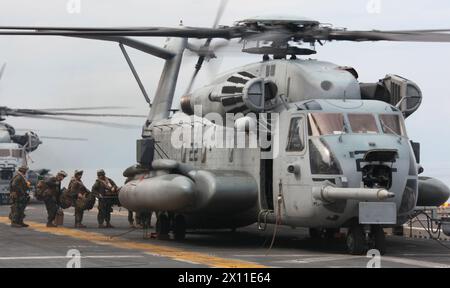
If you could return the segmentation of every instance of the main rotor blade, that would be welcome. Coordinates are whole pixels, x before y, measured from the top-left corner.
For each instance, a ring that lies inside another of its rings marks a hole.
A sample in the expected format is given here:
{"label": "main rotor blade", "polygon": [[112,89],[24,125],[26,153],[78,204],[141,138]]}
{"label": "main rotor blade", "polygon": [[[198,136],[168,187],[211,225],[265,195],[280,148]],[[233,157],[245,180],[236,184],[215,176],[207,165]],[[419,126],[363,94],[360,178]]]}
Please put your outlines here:
{"label": "main rotor blade", "polygon": [[79,111],[98,110],[112,110],[125,109],[129,109],[132,107],[122,106],[95,106],[93,107],[79,107],[59,108],[49,108],[39,109],[37,110],[46,111],[61,111],[59,112],[66,111]]}
{"label": "main rotor blade", "polygon": [[82,138],[68,137],[64,137],[48,136],[39,136],[40,139],[46,139],[55,140],[59,140],[76,141],[88,141],[88,139],[86,138]]}
{"label": "main rotor blade", "polygon": [[[195,69],[187,88],[185,94],[189,94],[191,90],[195,80],[199,72],[200,71],[206,56],[204,55],[200,55],[197,62],[195,66]],[[216,29],[225,10],[228,0],[221,0],[213,25],[213,29]],[[202,49],[208,50],[213,38],[209,37],[206,41],[205,43],[202,47]]]}
{"label": "main rotor blade", "polygon": [[330,31],[325,40],[367,41],[393,41],[416,42],[450,42],[450,34],[442,32],[450,32],[450,29],[441,29],[439,30],[426,30],[384,31],[379,31],[375,30],[371,31],[358,31],[338,30],[334,30]]}
{"label": "main rotor blade", "polygon": [[[117,36],[154,37],[174,37],[208,39],[204,46],[209,47],[211,40],[217,38],[229,39],[240,38],[250,40],[263,40],[279,42],[285,42],[292,38],[298,41],[310,42],[331,40],[344,41],[398,41],[421,42],[450,42],[450,29],[406,30],[383,31],[375,30],[363,31],[339,29],[331,28],[327,26],[320,26],[319,24],[303,26],[295,24],[285,23],[270,25],[269,24],[248,26],[237,24],[231,27],[217,26],[222,15],[227,0],[222,1],[215,19],[213,28],[195,27],[120,27],[116,28],[72,27],[30,27],[0,26],[0,35],[41,35],[78,37],[113,41],[117,41]],[[201,66],[202,60],[199,59],[198,66]]]}
{"label": "main rotor blade", "polygon": [[74,119],[63,117],[54,116],[40,115],[36,115],[26,114],[15,112],[17,113],[12,113],[8,116],[20,117],[33,118],[37,119],[50,120],[65,121],[69,122],[99,125],[113,128],[130,129],[142,128],[142,126],[136,125],[119,123],[109,122],[99,121],[80,119]]}
{"label": "main rotor blade", "polygon": [[222,17],[224,13],[226,7],[228,3],[228,0],[220,0],[220,4],[212,27],[213,29],[217,29],[217,28]]}
{"label": "main rotor blade", "polygon": [[0,26],[0,35],[20,35],[61,36],[94,37],[123,36],[148,37],[170,37],[193,38],[223,38],[225,39],[238,38],[242,36],[241,27],[225,27],[213,28],[191,27],[181,27],[177,28],[163,27],[131,28],[132,29],[120,28],[100,28],[96,29],[92,28],[78,28],[48,27],[24,27]]}
{"label": "main rotor blade", "polygon": [[148,117],[146,115],[126,114],[121,114],[101,113],[103,114],[95,113],[83,113],[63,112],[51,111],[47,110],[29,109],[11,109],[11,112],[14,113],[16,112],[25,115],[34,115],[65,116],[88,117],[113,117],[136,118],[144,118]]}

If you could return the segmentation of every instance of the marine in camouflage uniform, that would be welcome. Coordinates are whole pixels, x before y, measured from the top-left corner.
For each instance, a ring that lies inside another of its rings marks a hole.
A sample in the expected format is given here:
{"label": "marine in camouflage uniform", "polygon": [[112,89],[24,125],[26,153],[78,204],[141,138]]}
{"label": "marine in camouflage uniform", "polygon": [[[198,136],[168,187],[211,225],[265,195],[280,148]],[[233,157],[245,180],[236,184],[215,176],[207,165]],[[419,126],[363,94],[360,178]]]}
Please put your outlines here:
{"label": "marine in camouflage uniform", "polygon": [[[129,210],[128,211],[128,221],[131,229],[132,228],[136,228],[143,229],[154,228],[151,224],[151,218],[153,213],[154,212],[149,210],[147,211],[143,211],[135,212],[135,219],[133,216],[133,211]],[[125,182],[125,184],[126,184],[134,179],[134,177],[132,176],[128,176]],[[125,173],[124,171],[124,175],[125,177]]]}
{"label": "marine in camouflage uniform", "polygon": [[128,210],[128,221],[131,229],[132,228],[136,228],[135,224],[134,223],[133,211],[132,210]]}
{"label": "marine in camouflage uniform", "polygon": [[86,228],[86,226],[82,224],[83,217],[84,211],[84,200],[86,199],[87,195],[90,191],[86,188],[81,180],[83,174],[83,170],[76,170],[73,177],[69,183],[68,188],[72,196],[73,204],[75,211],[75,228]]}
{"label": "marine in camouflage uniform", "polygon": [[151,224],[151,220],[153,212],[154,211],[148,210],[144,210],[146,211],[141,211],[137,213],[136,212],[136,217],[139,227],[145,229],[153,228],[153,226]]}
{"label": "marine in camouflage uniform", "polygon": [[11,223],[11,227],[19,228],[24,227],[30,226],[26,224],[22,221],[25,217],[24,212],[30,198],[28,192],[30,185],[25,175],[28,169],[26,166],[21,166],[15,176],[11,179],[10,186],[10,197],[12,202],[10,215]]}
{"label": "marine in camouflage uniform", "polygon": [[[98,203],[98,214],[97,218],[98,220],[99,228],[115,228],[110,224],[111,218],[111,214],[113,205],[117,202],[117,198],[118,188],[114,181],[105,175],[105,171],[101,169],[96,172],[98,177],[92,188],[92,192],[94,193],[99,200]],[[105,227],[104,222],[107,222]]]}
{"label": "marine in camouflage uniform", "polygon": [[47,219],[47,227],[58,227],[54,223],[57,214],[60,201],[61,193],[61,181],[68,175],[64,171],[60,171],[55,177],[51,177],[44,181],[46,188],[44,192],[44,201],[47,211],[48,216]]}

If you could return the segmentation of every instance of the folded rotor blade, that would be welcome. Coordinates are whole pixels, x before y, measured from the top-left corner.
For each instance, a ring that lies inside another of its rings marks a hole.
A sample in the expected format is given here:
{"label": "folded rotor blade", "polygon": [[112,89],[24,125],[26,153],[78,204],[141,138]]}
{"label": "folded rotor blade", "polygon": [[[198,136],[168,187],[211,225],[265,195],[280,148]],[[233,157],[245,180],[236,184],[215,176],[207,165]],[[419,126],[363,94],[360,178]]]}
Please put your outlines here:
{"label": "folded rotor blade", "polygon": [[129,109],[132,107],[122,106],[95,106],[93,107],[79,107],[59,108],[49,108],[39,109],[37,110],[46,111],[79,111],[98,110],[104,110]]}
{"label": "folded rotor blade", "polygon": [[86,138],[67,137],[63,137],[49,136],[39,136],[40,139],[58,140],[77,141],[88,141],[88,139]]}
{"label": "folded rotor blade", "polygon": [[103,114],[97,113],[83,113],[65,112],[61,112],[45,110],[35,109],[14,109],[12,110],[13,114],[15,112],[19,113],[23,115],[38,115],[61,116],[66,116],[89,117],[113,117],[136,118],[144,118],[148,117],[145,115],[127,114],[123,114],[101,113]]}
{"label": "folded rotor blade", "polygon": [[33,118],[38,119],[51,120],[64,121],[78,123],[83,123],[88,124],[99,125],[114,128],[131,129],[142,128],[142,126],[129,124],[118,123],[110,122],[98,121],[82,119],[74,119],[63,117],[44,115],[37,115],[27,114],[17,112],[9,114],[9,116],[20,117]]}

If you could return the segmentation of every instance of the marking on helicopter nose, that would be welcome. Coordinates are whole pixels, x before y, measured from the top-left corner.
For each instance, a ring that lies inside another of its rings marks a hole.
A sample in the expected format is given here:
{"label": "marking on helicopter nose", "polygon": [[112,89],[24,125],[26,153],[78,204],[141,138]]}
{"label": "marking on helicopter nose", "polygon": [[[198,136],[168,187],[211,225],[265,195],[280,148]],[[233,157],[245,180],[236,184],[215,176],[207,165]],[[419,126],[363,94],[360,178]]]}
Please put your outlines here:
{"label": "marking on helicopter nose", "polygon": [[[54,235],[70,237],[73,238],[93,242],[97,244],[110,246],[122,249],[140,250],[154,256],[171,258],[176,261],[180,261],[199,264],[217,268],[267,268],[267,266],[252,262],[235,259],[224,258],[205,253],[188,251],[173,247],[147,243],[130,241],[122,238],[115,238],[111,239],[106,235],[98,233],[84,231],[62,227],[52,228],[47,228],[45,224],[28,221],[27,222],[31,227],[23,229],[31,229],[35,231]],[[11,220],[7,217],[0,217],[0,223],[9,224]]]}

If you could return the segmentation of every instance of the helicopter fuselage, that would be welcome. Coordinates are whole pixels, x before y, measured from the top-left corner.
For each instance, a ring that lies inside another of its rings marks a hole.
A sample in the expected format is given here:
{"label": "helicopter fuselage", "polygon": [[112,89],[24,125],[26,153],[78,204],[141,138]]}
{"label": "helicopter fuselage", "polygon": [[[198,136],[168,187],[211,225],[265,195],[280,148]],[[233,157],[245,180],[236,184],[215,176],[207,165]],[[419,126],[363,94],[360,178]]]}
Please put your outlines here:
{"label": "helicopter fuselage", "polygon": [[[339,227],[358,217],[360,200],[349,199],[323,199],[316,192],[327,186],[346,188],[383,188],[396,195],[392,198],[375,201],[379,203],[388,203],[385,208],[390,213],[395,212],[390,224],[401,223],[416,205],[418,189],[417,166],[413,151],[405,133],[401,113],[388,104],[379,101],[363,100],[316,100],[322,110],[300,110],[296,108],[282,111],[277,120],[270,124],[275,127],[269,150],[250,146],[252,132],[244,132],[245,147],[215,147],[218,143],[211,143],[211,135],[218,136],[217,124],[204,120],[201,128],[196,126],[194,121],[202,121],[196,117],[188,117],[191,121],[181,123],[179,119],[154,125],[155,139],[158,144],[156,159],[170,159],[189,168],[185,171],[174,166],[166,168],[160,167],[148,175],[149,179],[161,177],[172,173],[185,177],[186,183],[180,185],[193,185],[185,191],[170,197],[170,202],[177,203],[171,207],[173,213],[185,213],[192,228],[222,228],[247,225],[256,222],[260,213],[273,213],[264,216],[269,223],[275,221],[274,217],[280,217],[282,224],[305,227]],[[326,117],[342,119],[342,125],[336,123],[337,130],[328,130],[323,134],[310,132],[313,119]],[[178,132],[186,137],[186,130],[198,141],[190,145],[182,144],[181,148],[173,147],[174,135]],[[374,131],[352,130],[355,121],[354,117],[365,119]],[[389,125],[399,128],[398,134],[383,127],[378,117],[394,120]],[[157,197],[139,204],[150,205],[155,210],[166,201]],[[215,187],[206,193],[196,186],[198,182]],[[148,185],[149,192],[159,184]],[[166,185],[161,193],[170,194]],[[201,178],[198,173],[212,173]],[[137,180],[137,185],[143,185],[144,180]],[[292,123],[287,128],[283,123]],[[209,199],[200,201],[197,197]],[[190,131],[186,126],[195,127]],[[383,152],[390,154],[387,159]],[[197,131],[202,136],[194,136]],[[216,182],[217,177],[223,178]],[[242,194],[236,195],[236,190]]]}
{"label": "helicopter fuselage", "polygon": [[[410,113],[416,110],[421,101],[410,102],[408,97],[395,98],[395,93],[374,94],[370,97],[357,80],[357,73],[351,68],[314,60],[288,60],[284,59],[257,63],[242,67],[218,77],[212,84],[199,89],[181,100],[183,113],[177,113],[170,118],[156,121],[144,130],[144,139],[149,136],[155,143],[155,155],[151,171],[137,175],[123,187],[119,196],[124,206],[133,210],[150,210],[184,215],[189,228],[230,228],[248,225],[255,222],[280,223],[290,226],[336,228],[345,226],[365,216],[365,224],[397,225],[405,222],[416,206],[418,197],[418,165],[412,145],[407,137],[402,107],[398,102],[407,102]],[[413,83],[405,79],[402,84],[421,95],[420,89]]]}

